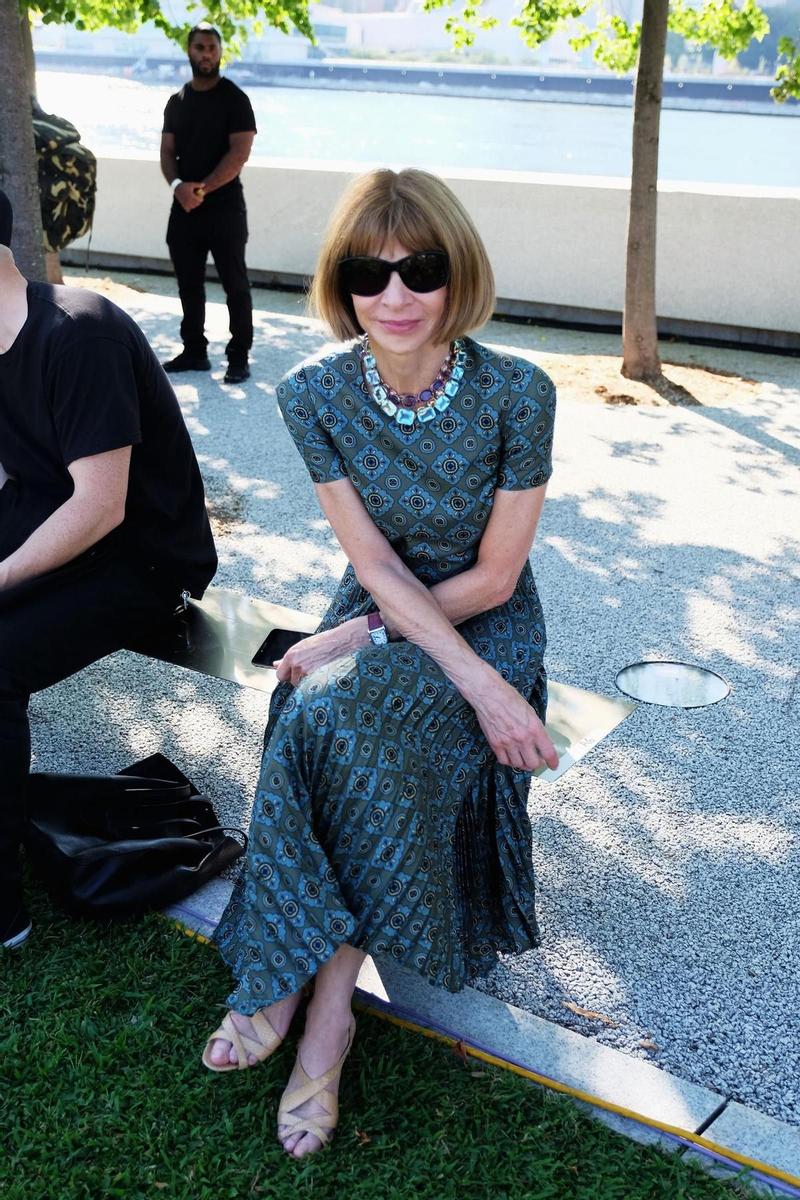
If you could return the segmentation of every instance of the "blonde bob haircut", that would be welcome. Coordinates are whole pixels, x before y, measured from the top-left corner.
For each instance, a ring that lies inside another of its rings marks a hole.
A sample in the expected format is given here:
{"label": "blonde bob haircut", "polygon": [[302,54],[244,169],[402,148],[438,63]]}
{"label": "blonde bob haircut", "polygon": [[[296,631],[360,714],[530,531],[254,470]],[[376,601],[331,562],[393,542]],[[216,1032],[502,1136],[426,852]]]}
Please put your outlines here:
{"label": "blonde bob haircut", "polygon": [[378,169],[356,178],[340,199],[325,236],[309,298],[310,309],[322,318],[338,340],[349,340],[363,333],[355,314],[351,296],[340,289],[338,265],[342,258],[355,255],[378,255],[388,242],[396,241],[410,252],[436,249],[446,251],[449,261],[448,298],[440,326],[434,335],[444,343],[482,326],[493,312],[495,298],[493,273],[481,238],[462,204],[441,179],[417,168],[399,171]]}

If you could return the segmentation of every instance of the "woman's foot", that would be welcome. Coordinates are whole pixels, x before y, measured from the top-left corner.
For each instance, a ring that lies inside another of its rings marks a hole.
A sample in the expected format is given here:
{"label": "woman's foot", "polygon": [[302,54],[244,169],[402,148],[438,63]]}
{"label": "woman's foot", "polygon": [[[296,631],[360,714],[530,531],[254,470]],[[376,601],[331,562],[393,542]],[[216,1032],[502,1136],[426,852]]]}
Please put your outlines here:
{"label": "woman's foot", "polygon": [[338,1117],[338,1092],[341,1070],[351,1046],[355,1030],[355,1021],[349,1008],[335,1013],[328,1010],[317,1016],[311,1006],[308,1011],[305,1032],[299,1045],[295,1065],[280,1103],[278,1122],[278,1137],[287,1152],[297,1159],[318,1151],[332,1139]]}
{"label": "woman's foot", "polygon": [[[285,1037],[302,996],[300,991],[259,1010],[252,1018],[231,1011],[226,1018],[240,1036],[240,1045],[246,1057],[246,1066],[253,1066],[267,1058]],[[212,1036],[203,1057],[205,1064],[212,1069],[224,1069],[240,1067],[239,1052],[234,1042],[223,1037]],[[254,1043],[266,1048],[266,1054],[253,1053]]]}

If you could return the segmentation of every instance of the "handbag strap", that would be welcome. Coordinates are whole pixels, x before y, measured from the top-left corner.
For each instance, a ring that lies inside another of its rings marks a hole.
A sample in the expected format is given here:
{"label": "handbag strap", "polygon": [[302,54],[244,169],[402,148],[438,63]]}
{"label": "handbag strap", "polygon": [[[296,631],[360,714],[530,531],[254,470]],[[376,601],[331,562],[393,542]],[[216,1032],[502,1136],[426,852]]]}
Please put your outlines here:
{"label": "handbag strap", "polygon": [[222,832],[226,834],[236,834],[242,840],[243,846],[243,852],[246,852],[249,842],[248,836],[240,827],[233,827],[217,825],[205,829],[196,831],[192,834],[186,836],[193,839],[212,832]]}

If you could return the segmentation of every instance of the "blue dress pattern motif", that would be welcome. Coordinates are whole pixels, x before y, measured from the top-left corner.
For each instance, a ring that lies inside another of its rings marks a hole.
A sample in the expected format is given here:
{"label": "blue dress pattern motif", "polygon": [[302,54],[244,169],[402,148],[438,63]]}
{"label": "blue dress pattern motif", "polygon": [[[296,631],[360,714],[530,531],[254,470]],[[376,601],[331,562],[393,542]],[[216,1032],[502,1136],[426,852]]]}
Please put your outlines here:
{"label": "blue dress pattern motif", "polygon": [[[246,1015],[301,988],[344,942],[392,959],[453,992],[492,967],[498,952],[519,953],[538,944],[527,798],[531,775],[498,765],[471,708],[433,660],[413,643],[401,639],[379,648],[371,645],[311,673],[296,687],[280,684],[273,694],[245,864],[214,939],[237,982],[229,1004]],[[497,488],[519,491],[543,485],[550,476],[556,390],[538,367],[468,340],[465,376],[449,409],[429,423],[406,430],[380,412],[365,390],[357,348],[348,348],[297,369],[279,384],[277,396],[287,426],[315,484],[349,477],[377,527],[420,581],[429,587],[474,566]],[[530,566],[526,563],[510,600],[459,625],[459,631],[479,656],[494,667],[545,717],[544,620]],[[348,566],[319,630],[329,629],[372,610],[374,603]]]}

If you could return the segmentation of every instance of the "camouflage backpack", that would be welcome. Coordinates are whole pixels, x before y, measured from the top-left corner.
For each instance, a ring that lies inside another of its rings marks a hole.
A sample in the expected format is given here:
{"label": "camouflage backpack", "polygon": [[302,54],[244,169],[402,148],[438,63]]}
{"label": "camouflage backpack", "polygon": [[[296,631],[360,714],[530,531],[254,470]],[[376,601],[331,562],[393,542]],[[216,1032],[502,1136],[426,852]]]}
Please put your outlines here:
{"label": "camouflage backpack", "polygon": [[96,186],[96,158],[81,142],[76,128],[64,118],[44,112],[35,100],[33,106],[34,135],[38,161],[39,187],[45,248],[57,252],[90,230],[94,213]]}

